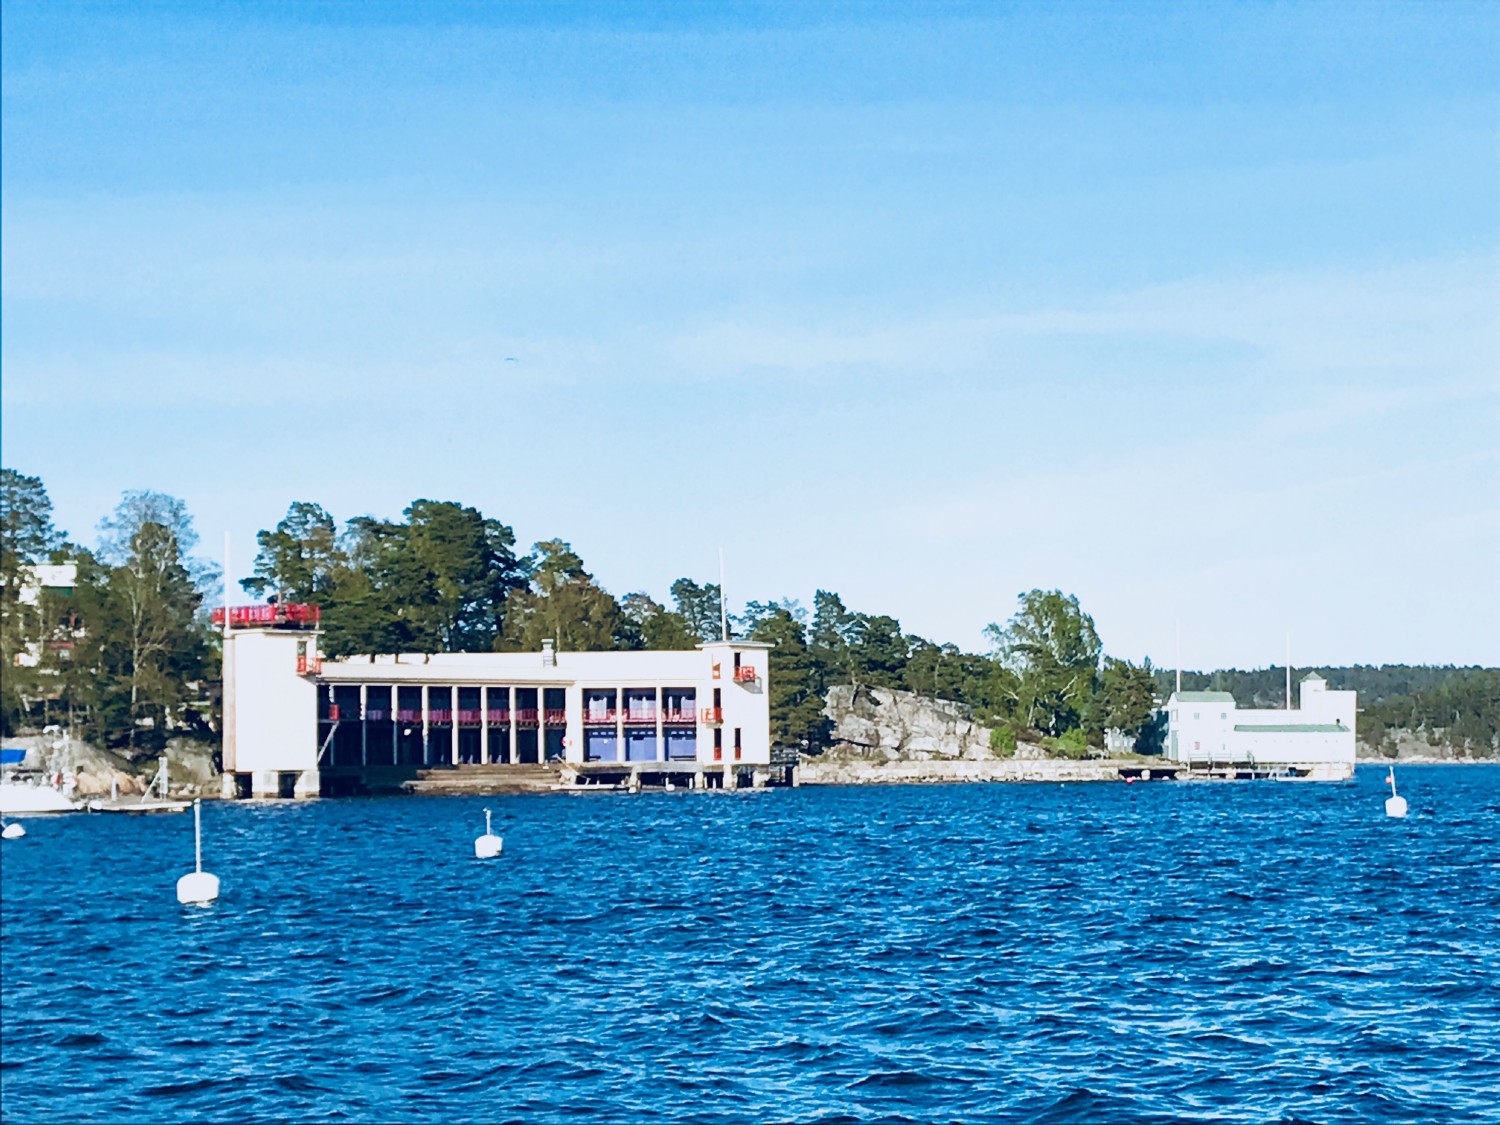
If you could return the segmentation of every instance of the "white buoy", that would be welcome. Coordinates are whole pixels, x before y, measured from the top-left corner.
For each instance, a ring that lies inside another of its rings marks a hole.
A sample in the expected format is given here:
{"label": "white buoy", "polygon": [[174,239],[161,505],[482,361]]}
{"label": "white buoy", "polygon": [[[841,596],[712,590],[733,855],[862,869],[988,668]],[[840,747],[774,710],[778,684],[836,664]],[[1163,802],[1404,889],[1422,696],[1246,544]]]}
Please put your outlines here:
{"label": "white buoy", "polygon": [[194,809],[195,844],[195,871],[182,876],[177,883],[177,899],[182,904],[210,904],[220,896],[220,879],[215,875],[203,871],[201,856],[201,816],[200,801],[196,798],[193,803]]}
{"label": "white buoy", "polygon": [[1407,816],[1408,806],[1407,800],[1397,794],[1393,766],[1388,773],[1388,779],[1391,789],[1391,796],[1385,800],[1385,810],[1388,817],[1401,818]]}
{"label": "white buoy", "polygon": [[485,833],[474,840],[474,849],[476,858],[484,859],[497,857],[501,855],[503,850],[503,842],[501,838],[493,834],[491,830],[491,813],[490,809],[485,809],[486,829]]}
{"label": "white buoy", "polygon": [[26,836],[26,830],[22,825],[16,822],[11,822],[0,829],[0,838],[7,839],[19,839]]}
{"label": "white buoy", "polygon": [[664,785],[665,792],[674,792],[676,788],[675,784],[671,780],[667,780]]}

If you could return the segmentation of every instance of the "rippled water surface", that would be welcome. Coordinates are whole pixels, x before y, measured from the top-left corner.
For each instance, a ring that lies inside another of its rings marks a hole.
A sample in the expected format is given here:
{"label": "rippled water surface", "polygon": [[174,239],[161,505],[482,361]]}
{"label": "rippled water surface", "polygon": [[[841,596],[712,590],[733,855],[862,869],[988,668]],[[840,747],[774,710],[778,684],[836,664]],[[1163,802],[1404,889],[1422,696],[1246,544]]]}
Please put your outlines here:
{"label": "rippled water surface", "polygon": [[[792,1121],[1263,1122],[1500,1121],[1500,767],[1409,767],[1400,772],[1412,817],[1384,818],[1381,770],[1362,770],[1351,784],[1010,785],[465,799],[416,798],[204,807],[205,866],[223,877],[224,897],[211,909],[178,907],[173,884],[193,861],[190,817],[30,819],[26,840],[4,842],[0,1105],[5,1121]],[[501,861],[471,858],[488,804],[507,843]]]}

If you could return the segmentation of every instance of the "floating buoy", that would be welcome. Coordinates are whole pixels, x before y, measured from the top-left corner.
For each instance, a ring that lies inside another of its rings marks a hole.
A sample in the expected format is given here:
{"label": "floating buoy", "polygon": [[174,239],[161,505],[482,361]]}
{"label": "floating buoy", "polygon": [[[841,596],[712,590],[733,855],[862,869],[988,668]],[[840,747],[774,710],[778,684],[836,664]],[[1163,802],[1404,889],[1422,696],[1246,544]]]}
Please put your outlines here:
{"label": "floating buoy", "polygon": [[1385,810],[1388,817],[1401,818],[1407,816],[1408,806],[1407,800],[1397,794],[1393,766],[1388,773],[1388,779],[1391,789],[1391,796],[1385,800]]}
{"label": "floating buoy", "polygon": [[177,896],[179,903],[208,905],[219,897],[221,880],[215,875],[203,871],[201,856],[201,816],[200,801],[196,798],[193,803],[195,835],[195,871],[182,876],[177,883]]}
{"label": "floating buoy", "polygon": [[493,834],[491,830],[491,813],[490,809],[485,809],[486,829],[485,833],[474,840],[474,849],[476,858],[484,859],[497,857],[501,855],[503,850],[503,842],[501,838]]}
{"label": "floating buoy", "polygon": [[667,780],[664,785],[665,792],[674,792],[676,788],[675,784],[671,781]]}
{"label": "floating buoy", "polygon": [[11,822],[0,829],[0,838],[9,839],[19,839],[26,836],[25,828],[20,824],[15,822]]}

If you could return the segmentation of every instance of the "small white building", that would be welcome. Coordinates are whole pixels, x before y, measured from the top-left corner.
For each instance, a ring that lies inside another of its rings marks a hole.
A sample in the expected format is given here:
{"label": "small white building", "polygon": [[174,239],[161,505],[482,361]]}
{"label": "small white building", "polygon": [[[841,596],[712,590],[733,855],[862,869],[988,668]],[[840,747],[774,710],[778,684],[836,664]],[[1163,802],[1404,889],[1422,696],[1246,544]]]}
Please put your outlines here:
{"label": "small white building", "polygon": [[[41,606],[44,595],[66,598],[72,595],[77,582],[77,565],[73,563],[58,564],[34,564],[22,567],[17,596],[22,605],[34,608]],[[65,658],[70,655],[76,640],[81,634],[75,617],[65,603],[58,620],[41,622],[41,637],[29,641],[13,657],[15,666],[33,668],[41,664],[44,646],[60,653]]]}
{"label": "small white building", "polygon": [[441,766],[555,765],[608,781],[636,776],[674,777],[685,785],[732,787],[766,782],[772,764],[767,687],[769,645],[747,641],[712,642],[687,651],[554,652],[549,643],[541,652],[374,655],[324,661],[318,656],[316,607],[256,607],[232,610],[225,639],[223,771],[225,796],[313,796],[375,771]]}
{"label": "small white building", "polygon": [[1355,723],[1357,692],[1329,690],[1322,677],[1312,672],[1301,679],[1298,710],[1238,709],[1232,694],[1220,691],[1175,691],[1166,704],[1168,716],[1166,756],[1191,768],[1288,771],[1311,778],[1341,780],[1352,776],[1355,758]]}

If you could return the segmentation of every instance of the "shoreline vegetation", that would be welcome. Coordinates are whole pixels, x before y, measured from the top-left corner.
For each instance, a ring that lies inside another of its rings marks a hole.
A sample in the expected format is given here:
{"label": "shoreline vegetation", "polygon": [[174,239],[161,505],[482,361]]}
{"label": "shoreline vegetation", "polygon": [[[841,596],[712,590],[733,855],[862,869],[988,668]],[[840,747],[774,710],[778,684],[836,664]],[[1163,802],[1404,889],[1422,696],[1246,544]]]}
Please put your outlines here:
{"label": "shoreline vegetation", "polygon": [[[726,616],[732,635],[770,643],[769,685],[773,742],[811,761],[864,751],[887,763],[929,760],[1098,762],[1132,750],[1159,752],[1162,731],[1157,705],[1172,688],[1175,673],[1107,655],[1093,620],[1073,594],[1039,589],[1021,592],[1007,621],[987,625],[988,652],[973,653],[906,632],[895,617],[852,609],[833,591],[819,589],[810,611],[793,599],[753,600]],[[52,503],[40,478],[0,469],[0,655],[5,666],[0,722],[7,737],[56,725],[145,775],[171,740],[217,746],[220,641],[207,616],[223,599],[221,571],[198,553],[192,517],[180,499],[145,490],[128,491],[99,525],[93,547],[71,540],[52,523]],[[722,622],[719,585],[683,577],[671,583],[666,602],[644,591],[610,594],[564,539],[548,539],[520,552],[511,527],[459,502],[418,499],[396,521],[363,514],[341,522],[315,502],[295,501],[276,527],[259,532],[253,575],[241,583],[247,596],[321,605],[326,655],[456,651],[536,651],[550,638],[559,650],[680,649],[718,637]],[[1500,669],[1388,665],[1314,668],[1333,686],[1360,692],[1359,760],[1386,761],[1500,757]],[[1284,707],[1285,669],[1183,671],[1184,689],[1229,691],[1243,707]],[[918,730],[880,732],[870,701],[920,701]],[[63,567],[72,585],[40,584],[36,567]],[[975,613],[994,612],[1001,599],[989,595]]]}

